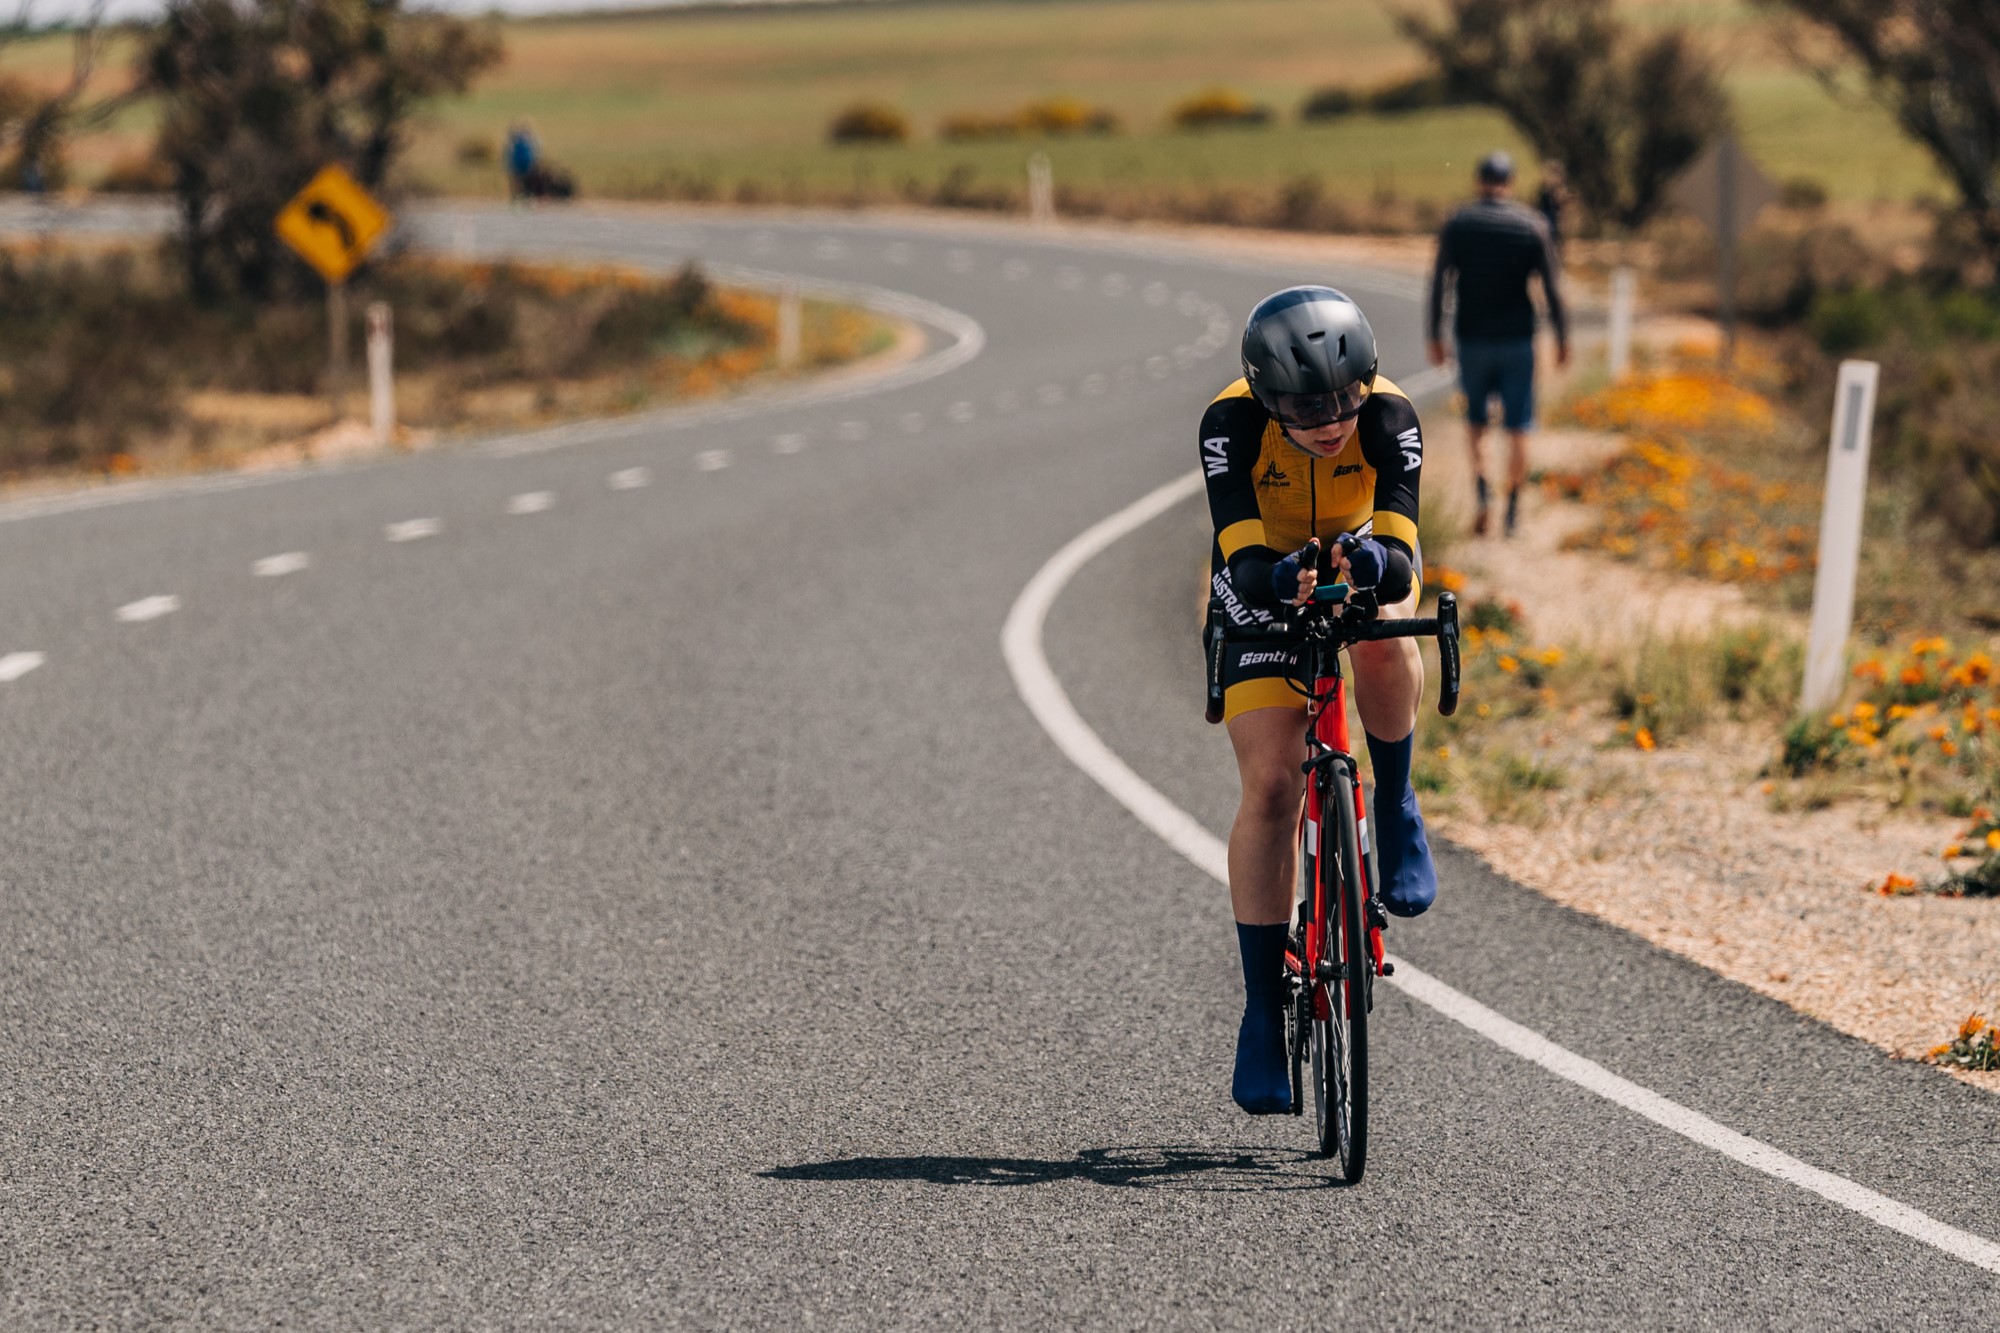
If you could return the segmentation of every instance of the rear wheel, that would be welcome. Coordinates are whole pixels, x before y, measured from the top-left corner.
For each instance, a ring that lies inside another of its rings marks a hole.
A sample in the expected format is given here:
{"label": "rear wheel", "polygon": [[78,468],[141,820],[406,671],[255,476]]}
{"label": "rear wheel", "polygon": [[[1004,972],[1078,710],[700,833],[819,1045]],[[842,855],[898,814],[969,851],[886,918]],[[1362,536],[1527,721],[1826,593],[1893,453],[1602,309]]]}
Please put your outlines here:
{"label": "rear wheel", "polygon": [[1326,918],[1326,959],[1335,975],[1315,985],[1310,1041],[1317,1127],[1321,1152],[1338,1159],[1344,1180],[1354,1184],[1363,1177],[1367,1144],[1367,1036],[1369,969],[1367,935],[1361,884],[1359,842],[1352,775],[1337,767],[1329,771],[1322,809],[1332,838],[1324,838],[1318,865],[1320,898]]}

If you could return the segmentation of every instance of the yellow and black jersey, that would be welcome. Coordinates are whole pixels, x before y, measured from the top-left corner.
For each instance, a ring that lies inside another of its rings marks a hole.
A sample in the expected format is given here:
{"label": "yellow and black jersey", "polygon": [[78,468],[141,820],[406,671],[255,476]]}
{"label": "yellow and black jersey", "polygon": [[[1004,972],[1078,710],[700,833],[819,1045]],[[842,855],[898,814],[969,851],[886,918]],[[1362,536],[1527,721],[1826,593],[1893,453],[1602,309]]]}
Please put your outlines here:
{"label": "yellow and black jersey", "polygon": [[1341,534],[1366,532],[1397,547],[1416,564],[1419,478],[1423,454],[1421,427],[1409,398],[1388,379],[1377,375],[1353,433],[1337,455],[1320,459],[1293,445],[1240,378],[1209,404],[1202,419],[1200,447],[1215,538],[1211,559],[1219,593],[1228,583],[1254,608],[1271,605],[1268,567],[1316,536],[1328,545]]}

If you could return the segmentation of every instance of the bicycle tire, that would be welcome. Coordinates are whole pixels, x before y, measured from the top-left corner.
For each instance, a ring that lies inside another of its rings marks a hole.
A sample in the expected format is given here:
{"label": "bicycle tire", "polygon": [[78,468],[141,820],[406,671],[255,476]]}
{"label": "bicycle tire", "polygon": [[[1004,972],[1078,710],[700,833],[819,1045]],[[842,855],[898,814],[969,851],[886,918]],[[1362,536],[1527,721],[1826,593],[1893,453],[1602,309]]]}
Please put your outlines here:
{"label": "bicycle tire", "polygon": [[1338,922],[1338,934],[1329,931],[1326,954],[1339,968],[1341,978],[1325,983],[1324,1018],[1315,1002],[1312,1047],[1316,1120],[1321,1154],[1338,1159],[1343,1178],[1351,1185],[1360,1182],[1365,1169],[1368,1135],[1368,1000],[1370,963],[1362,891],[1353,776],[1342,767],[1329,770],[1322,808],[1335,836],[1320,856],[1321,902],[1326,905],[1329,928]]}

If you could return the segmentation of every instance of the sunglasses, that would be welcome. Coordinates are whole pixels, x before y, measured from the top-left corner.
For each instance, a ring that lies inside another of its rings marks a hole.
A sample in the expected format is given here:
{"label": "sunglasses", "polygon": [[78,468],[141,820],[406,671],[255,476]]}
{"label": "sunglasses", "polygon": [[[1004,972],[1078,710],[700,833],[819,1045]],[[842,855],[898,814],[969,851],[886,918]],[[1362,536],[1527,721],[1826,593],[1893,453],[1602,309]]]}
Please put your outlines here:
{"label": "sunglasses", "polygon": [[1357,416],[1369,395],[1368,386],[1356,384],[1329,394],[1278,394],[1274,416],[1286,428],[1296,430],[1311,430],[1353,419]]}

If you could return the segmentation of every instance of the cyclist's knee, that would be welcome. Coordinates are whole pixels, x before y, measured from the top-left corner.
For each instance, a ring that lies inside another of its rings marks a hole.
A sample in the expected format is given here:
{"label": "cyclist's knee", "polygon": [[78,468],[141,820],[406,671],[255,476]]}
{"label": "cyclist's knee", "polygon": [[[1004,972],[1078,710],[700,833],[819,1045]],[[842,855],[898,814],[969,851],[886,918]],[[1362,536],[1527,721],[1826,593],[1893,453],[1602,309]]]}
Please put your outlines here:
{"label": "cyclist's knee", "polygon": [[1282,762],[1243,766],[1241,770],[1243,808],[1247,815],[1262,822],[1278,823],[1296,818],[1303,791],[1302,775],[1292,770],[1291,766]]}
{"label": "cyclist's knee", "polygon": [[1357,674],[1373,674],[1393,670],[1412,674],[1421,669],[1421,653],[1416,640],[1408,638],[1401,638],[1355,643],[1349,649]]}
{"label": "cyclist's knee", "polygon": [[1239,753],[1239,775],[1241,783],[1243,813],[1254,821],[1277,823],[1295,818],[1303,792],[1303,776],[1289,747],[1247,747]]}

